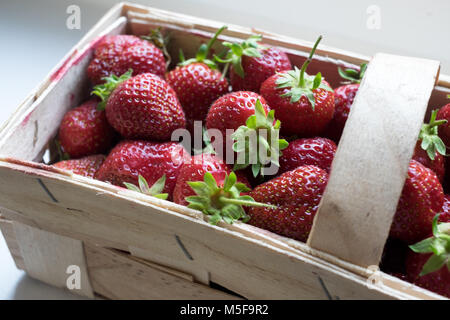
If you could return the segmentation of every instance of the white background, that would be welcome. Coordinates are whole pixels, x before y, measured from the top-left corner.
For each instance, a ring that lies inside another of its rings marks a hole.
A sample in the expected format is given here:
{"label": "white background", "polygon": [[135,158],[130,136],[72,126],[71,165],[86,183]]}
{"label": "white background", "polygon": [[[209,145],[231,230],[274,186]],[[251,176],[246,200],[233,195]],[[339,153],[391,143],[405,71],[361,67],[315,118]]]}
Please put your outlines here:
{"label": "white background", "polygon": [[[324,35],[323,44],[370,55],[380,51],[385,52],[437,59],[442,63],[442,73],[450,74],[450,1],[446,0],[417,1],[397,0],[339,0],[302,1],[270,0],[247,1],[241,0],[219,0],[215,1],[199,0],[142,0],[138,2],[159,8],[240,25],[249,26],[312,41],[320,34]],[[4,122],[16,107],[50,70],[87,31],[116,1],[98,0],[94,1],[72,0],[53,1],[47,0],[34,1],[0,0],[0,94],[0,124]],[[2,237],[0,237],[0,299],[69,299],[78,298],[69,293],[45,285],[26,276],[23,272],[16,269]],[[66,8],[73,4],[81,7],[81,30],[67,30],[66,25]],[[380,29],[367,29],[368,9],[376,5],[380,12]]]}

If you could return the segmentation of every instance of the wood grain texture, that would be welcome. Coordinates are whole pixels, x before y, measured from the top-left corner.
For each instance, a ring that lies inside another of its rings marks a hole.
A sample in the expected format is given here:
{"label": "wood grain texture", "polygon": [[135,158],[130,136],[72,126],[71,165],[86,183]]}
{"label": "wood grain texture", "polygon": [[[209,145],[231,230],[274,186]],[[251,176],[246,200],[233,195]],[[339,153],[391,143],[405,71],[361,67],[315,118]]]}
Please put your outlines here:
{"label": "wood grain texture", "polygon": [[[247,298],[256,299],[328,299],[327,291],[332,298],[351,299],[411,299],[415,297],[409,293],[394,290],[384,284],[375,288],[367,288],[366,278],[322,260],[288,247],[276,245],[260,236],[249,237],[252,231],[228,230],[218,226],[213,226],[200,219],[165,209],[157,205],[161,201],[155,198],[129,192],[125,195],[101,188],[104,183],[96,182],[97,187],[51,172],[42,172],[34,168],[22,173],[20,165],[10,164],[7,169],[0,162],[0,174],[4,183],[0,184],[0,203],[5,207],[13,207],[27,218],[43,229],[77,238],[83,241],[99,240],[103,243],[118,244],[118,248],[133,247],[148,251],[153,255],[158,255],[168,261],[177,261],[200,266],[209,274],[210,281],[218,284]],[[54,202],[43,190],[35,178],[39,177],[58,202]],[[179,237],[185,249],[194,260],[189,259],[181,248],[175,236]],[[189,272],[172,267],[184,273]],[[180,211],[186,209],[178,205]],[[428,298],[437,298],[431,294]]]}
{"label": "wood grain texture", "polygon": [[184,277],[180,277],[172,272],[166,272],[161,268],[156,267],[154,265],[136,260],[128,254],[113,250],[90,245],[86,245],[86,254],[89,271],[93,288],[95,292],[110,299],[188,299],[211,300],[235,300],[240,298],[189,280]]}
{"label": "wood grain texture", "polygon": [[25,265],[24,260],[21,253],[19,244],[17,241],[13,223],[12,221],[6,220],[4,218],[0,218],[0,228],[6,243],[17,268],[25,271]]}
{"label": "wood grain texture", "polygon": [[[133,256],[150,261],[181,271],[181,272],[189,274],[196,282],[208,285],[210,284],[210,277],[209,273],[206,268],[196,261],[190,259],[182,249],[174,252],[176,255],[169,255],[164,252],[166,246],[163,246],[157,249],[147,250],[131,246],[130,246],[129,250]],[[176,241],[175,234],[173,239]]]}
{"label": "wood grain texture", "polygon": [[42,230],[37,229],[15,221],[14,227],[16,238],[20,248],[21,255],[24,261],[24,268],[30,276],[51,285],[68,290],[67,284],[67,280],[70,275],[67,272],[69,266],[78,266],[80,273],[80,288],[71,289],[70,292],[80,295],[92,298],[94,297],[88,274],[84,252],[83,245],[81,241],[58,235]]}
{"label": "wood grain texture", "polygon": [[439,62],[436,61],[383,54],[377,54],[370,63],[355,99],[332,165],[330,177],[308,241],[311,247],[330,253],[342,259],[365,267],[379,263],[406,176],[409,164],[427,108],[428,102],[439,72]]}

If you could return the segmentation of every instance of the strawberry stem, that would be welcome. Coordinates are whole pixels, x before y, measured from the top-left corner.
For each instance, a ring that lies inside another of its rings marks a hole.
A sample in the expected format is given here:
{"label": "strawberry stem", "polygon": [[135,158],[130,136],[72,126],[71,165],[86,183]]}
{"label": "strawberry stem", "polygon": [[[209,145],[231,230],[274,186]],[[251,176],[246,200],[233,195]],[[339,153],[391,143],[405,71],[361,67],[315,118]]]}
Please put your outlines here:
{"label": "strawberry stem", "polygon": [[322,40],[322,36],[320,35],[316,41],[307,59],[303,64],[301,68],[300,75],[299,84],[298,82],[299,87],[304,88],[305,86],[305,81],[304,77],[306,70],[308,66],[312,60],[312,58],[320,41]]}
{"label": "strawberry stem", "polygon": [[239,205],[244,206],[262,207],[266,207],[270,208],[275,209],[278,207],[273,205],[262,203],[260,203],[252,201],[248,201],[244,200],[227,198],[222,196],[222,197],[219,198],[221,202]]}
{"label": "strawberry stem", "polygon": [[227,26],[223,26],[219,29],[218,29],[214,36],[210,40],[207,45],[206,49],[206,53],[208,54],[212,46],[217,39],[220,34],[226,29],[227,29]]}
{"label": "strawberry stem", "polygon": [[[224,47],[228,48],[225,58],[217,57],[219,56],[215,55],[214,56],[215,61],[222,63],[230,64],[231,63],[233,67],[233,71],[242,78],[245,76],[242,64],[242,56],[244,56],[260,58],[262,55],[260,51],[265,49],[265,47],[257,43],[262,40],[262,35],[252,35],[246,40],[241,43],[231,43],[226,41],[222,43]],[[225,69],[226,67],[225,73],[229,67],[226,64]]]}
{"label": "strawberry stem", "polygon": [[341,77],[346,80],[350,81],[350,83],[360,83],[362,79],[363,78],[367,68],[367,63],[361,63],[359,73],[356,69],[348,68],[344,70],[340,67],[338,67],[338,72]]}
{"label": "strawberry stem", "polygon": [[446,156],[446,147],[444,143],[441,139],[438,134],[438,126],[443,124],[448,121],[444,119],[440,120],[436,120],[438,109],[432,111],[431,117],[429,123],[423,124],[421,130],[419,134],[419,141],[421,141],[421,148],[427,152],[427,154],[431,160],[434,160],[436,156],[436,150],[440,154]]}
{"label": "strawberry stem", "polygon": [[321,89],[332,92],[333,91],[323,80],[321,73],[319,72],[314,76],[309,75],[305,72],[310,63],[318,45],[323,36],[319,36],[314,45],[308,57],[299,70],[296,65],[293,70],[284,71],[277,74],[280,76],[276,80],[277,89],[281,89],[288,88],[286,92],[281,94],[281,97],[290,97],[290,103],[297,103],[303,96],[307,98],[313,111],[315,110],[315,95],[314,91],[317,89]]}
{"label": "strawberry stem", "polygon": [[214,60],[208,59],[207,58],[210,50],[212,46],[217,39],[221,32],[227,28],[227,26],[224,26],[217,30],[217,31],[207,44],[202,44],[199,48],[196,54],[195,58],[190,58],[192,59],[185,60],[184,57],[180,60],[179,66],[185,66],[193,63],[200,62],[205,64],[212,69],[217,69],[217,65]]}

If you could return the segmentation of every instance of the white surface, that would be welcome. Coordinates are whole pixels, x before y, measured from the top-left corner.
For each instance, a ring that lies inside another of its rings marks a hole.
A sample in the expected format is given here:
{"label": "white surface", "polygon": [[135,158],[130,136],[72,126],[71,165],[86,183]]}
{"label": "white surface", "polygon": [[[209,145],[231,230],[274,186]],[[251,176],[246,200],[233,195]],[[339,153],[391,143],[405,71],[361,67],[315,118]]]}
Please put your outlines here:
{"label": "white surface", "polygon": [[[450,74],[450,43],[449,39],[450,25],[450,0],[421,1],[393,0],[358,0],[285,1],[262,0],[254,1],[232,0],[180,0],[176,1],[162,0],[137,1],[155,7],[236,24],[254,27],[312,41],[320,34],[324,35],[324,44],[370,55],[380,51],[391,53],[433,58],[442,61],[442,73]],[[0,123],[4,122],[16,107],[62,57],[116,1],[99,0],[95,1],[72,0],[50,1],[0,0],[0,64],[2,72],[0,79],[1,96],[0,111]],[[0,299],[72,299],[77,297],[61,290],[55,289],[35,281],[16,269],[4,242],[1,237],[0,248]],[[81,30],[66,29],[66,8],[73,4],[81,6]],[[380,11],[380,29],[367,29],[367,20],[371,15],[366,12],[373,5]]]}

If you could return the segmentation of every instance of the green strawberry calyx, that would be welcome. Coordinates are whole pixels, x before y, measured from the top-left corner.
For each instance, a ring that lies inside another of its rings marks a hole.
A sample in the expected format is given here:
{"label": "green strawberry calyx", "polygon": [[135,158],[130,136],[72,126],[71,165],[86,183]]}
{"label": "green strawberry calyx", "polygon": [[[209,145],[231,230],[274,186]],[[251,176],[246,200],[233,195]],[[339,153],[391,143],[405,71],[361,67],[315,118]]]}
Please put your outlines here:
{"label": "green strawberry calyx", "polygon": [[310,63],[318,45],[323,36],[319,36],[314,45],[307,59],[302,65],[301,70],[294,66],[294,70],[291,70],[278,73],[279,77],[276,81],[277,89],[291,88],[287,92],[281,95],[283,97],[290,97],[290,102],[295,103],[299,101],[303,95],[306,97],[310,103],[313,110],[315,109],[315,99],[313,91],[320,88],[329,91],[333,91],[326,83],[322,81],[322,76],[320,72],[314,76],[306,74],[306,69]]}
{"label": "green strawberry calyx", "polygon": [[279,157],[283,149],[287,148],[288,142],[284,139],[279,139],[279,131],[282,123],[274,118],[275,110],[270,110],[267,115],[259,99],[255,102],[255,114],[247,118],[246,124],[239,127],[231,136],[234,141],[233,150],[238,153],[238,157],[237,162],[234,166],[234,170],[239,170],[244,169],[251,165],[252,172],[255,178],[260,174],[264,177],[266,166],[272,164],[279,167]]}
{"label": "green strawberry calyx", "polygon": [[187,183],[197,195],[185,197],[188,202],[188,207],[202,212],[210,217],[209,222],[215,226],[221,219],[227,223],[231,224],[235,221],[240,220],[246,223],[250,218],[246,213],[243,206],[274,207],[275,206],[257,202],[250,195],[241,195],[241,193],[251,191],[246,185],[237,181],[236,173],[232,172],[226,176],[222,187],[218,186],[217,182],[211,173],[206,172],[204,176],[204,181],[191,181]]}
{"label": "green strawberry calyx", "polygon": [[217,69],[217,65],[215,61],[207,58],[210,50],[212,46],[217,39],[220,34],[226,29],[227,29],[227,26],[223,26],[219,29],[218,29],[214,36],[210,40],[207,44],[202,44],[199,48],[196,54],[196,57],[191,59],[185,60],[184,55],[182,50],[180,48],[180,61],[179,66],[185,66],[194,63],[198,62],[206,64],[209,68],[213,69]]}
{"label": "green strawberry calyx", "polygon": [[105,82],[105,83],[97,85],[93,88],[91,94],[96,95],[101,98],[101,102],[99,102],[97,109],[100,110],[104,110],[106,106],[107,101],[109,97],[119,84],[131,78],[133,70],[129,68],[129,70],[120,76],[112,75],[102,78]]}
{"label": "green strawberry calyx", "polygon": [[358,71],[354,69],[349,68],[343,69],[340,67],[338,67],[338,72],[341,77],[351,83],[360,83],[364,75],[367,68],[367,63],[362,63],[360,66],[360,70]]}
{"label": "green strawberry calyx", "polygon": [[226,41],[222,43],[228,50],[225,57],[221,58],[216,55],[214,56],[215,60],[221,63],[226,63],[223,73],[225,75],[231,62],[234,72],[242,78],[244,78],[245,75],[242,64],[242,57],[244,56],[260,58],[262,55],[260,51],[266,48],[257,42],[262,41],[262,35],[252,35],[246,40],[241,43],[231,43]]}
{"label": "green strawberry calyx", "polygon": [[432,226],[433,236],[417,243],[413,245],[409,246],[415,253],[432,253],[432,255],[424,265],[419,277],[436,271],[446,266],[450,272],[450,223],[438,223],[439,215],[438,213],[433,220]]}
{"label": "green strawberry calyx", "polygon": [[163,53],[166,58],[166,70],[167,70],[171,62],[171,57],[167,49],[167,45],[169,42],[169,36],[164,37],[164,36],[161,32],[161,27],[158,27],[158,28],[150,30],[150,33],[147,35],[141,36],[141,39],[148,41],[152,43],[160,49],[161,49]]}
{"label": "green strawberry calyx", "polygon": [[435,160],[436,150],[440,154],[444,156],[446,155],[446,147],[444,143],[438,135],[438,126],[448,122],[444,119],[440,120],[436,120],[438,109],[432,111],[431,117],[429,123],[423,124],[419,135],[419,139],[421,142],[421,148],[427,152],[427,154],[431,160]]}
{"label": "green strawberry calyx", "polygon": [[145,178],[141,175],[139,175],[138,179],[138,183],[139,185],[137,186],[131,183],[124,182],[124,186],[125,185],[127,189],[148,195],[164,200],[168,199],[168,194],[166,193],[162,193],[163,190],[165,185],[166,179],[165,173],[161,178],[159,178],[150,188]]}

